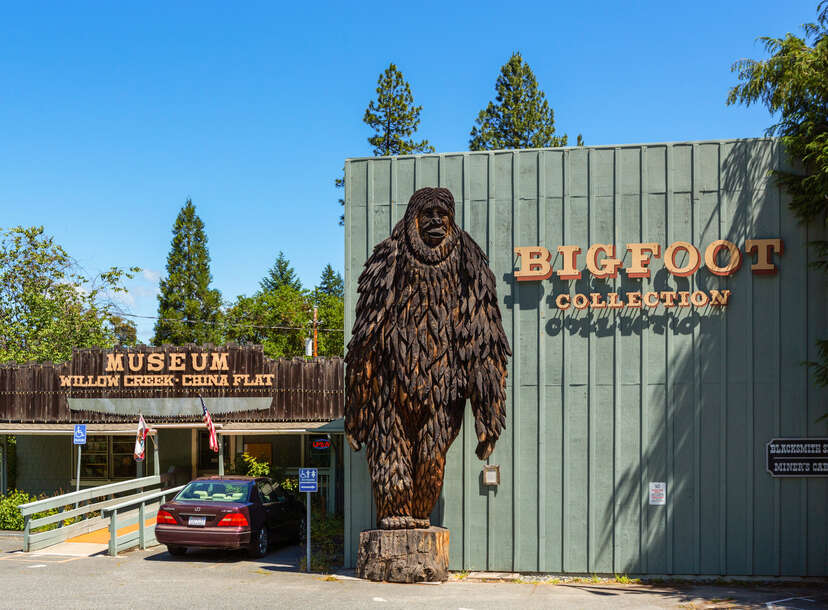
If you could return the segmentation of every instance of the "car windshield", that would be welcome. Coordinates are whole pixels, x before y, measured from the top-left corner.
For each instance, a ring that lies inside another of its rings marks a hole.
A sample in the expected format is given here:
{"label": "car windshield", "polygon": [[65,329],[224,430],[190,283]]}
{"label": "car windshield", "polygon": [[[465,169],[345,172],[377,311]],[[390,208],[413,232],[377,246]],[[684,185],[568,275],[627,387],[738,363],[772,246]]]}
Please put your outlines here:
{"label": "car windshield", "polygon": [[252,482],[246,481],[193,481],[183,488],[175,498],[176,501],[196,501],[219,502],[245,502],[248,500]]}

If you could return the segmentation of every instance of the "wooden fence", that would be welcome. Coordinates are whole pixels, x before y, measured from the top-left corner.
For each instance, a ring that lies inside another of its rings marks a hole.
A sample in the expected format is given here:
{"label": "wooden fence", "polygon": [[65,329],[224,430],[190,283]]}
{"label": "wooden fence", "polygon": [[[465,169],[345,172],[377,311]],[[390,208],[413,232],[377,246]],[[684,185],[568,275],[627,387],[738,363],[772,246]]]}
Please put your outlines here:
{"label": "wooden fence", "polygon": [[[260,346],[203,346],[187,345],[104,350],[98,349],[75,350],[71,361],[61,364],[50,363],[0,366],[0,423],[110,423],[135,420],[135,414],[118,414],[72,410],[69,405],[69,398],[102,399],[206,398],[271,397],[270,408],[214,415],[215,421],[309,421],[330,420],[342,417],[344,408],[342,358],[316,358],[270,359],[265,356]],[[200,418],[188,416],[164,418],[171,421],[186,421]]]}

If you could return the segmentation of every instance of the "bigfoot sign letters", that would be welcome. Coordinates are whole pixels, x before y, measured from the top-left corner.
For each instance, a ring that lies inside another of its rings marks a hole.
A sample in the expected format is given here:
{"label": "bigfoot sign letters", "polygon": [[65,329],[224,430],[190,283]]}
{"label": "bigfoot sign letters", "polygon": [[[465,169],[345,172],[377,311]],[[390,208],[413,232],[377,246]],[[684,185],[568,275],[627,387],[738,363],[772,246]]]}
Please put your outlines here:
{"label": "bigfoot sign letters", "polygon": [[390,237],[376,246],[360,277],[353,335],[347,351],[345,430],[348,441],[356,451],[365,443],[379,527],[384,530],[429,528],[429,517],[442,489],[446,452],[460,430],[466,399],[471,401],[478,443],[476,452],[481,461],[490,455],[505,423],[505,390],[507,358],[512,355],[501,323],[494,278],[482,249],[454,222],[454,201],[449,189],[424,187],[411,197],[404,218],[396,225]]}
{"label": "bigfoot sign letters", "polygon": [[[581,294],[558,294],[555,299],[557,309],[604,309],[674,307],[688,308],[726,307],[732,291],[714,289],[707,291],[636,291]],[[670,244],[663,250],[664,269],[675,277],[689,277],[697,272],[702,262],[711,274],[725,278],[736,273],[742,267],[742,251],[733,243],[727,240],[716,240],[707,245],[703,253],[689,242],[677,241]],[[661,244],[654,242],[625,244],[630,262],[622,269],[624,257],[623,253],[616,257],[616,246],[611,244],[591,244],[585,255],[586,270],[596,279],[616,278],[621,269],[627,278],[651,278],[651,259],[662,257]],[[540,246],[521,246],[513,249],[519,260],[519,268],[513,272],[517,282],[546,280],[554,274],[559,280],[579,280],[582,276],[577,260],[582,251],[579,246],[563,245],[556,248],[561,260],[560,268],[553,270],[552,253],[547,248]],[[751,264],[751,272],[758,275],[772,275],[778,272],[774,257],[783,255],[784,245],[780,238],[746,240],[744,250],[751,257],[755,255],[755,260]]]}

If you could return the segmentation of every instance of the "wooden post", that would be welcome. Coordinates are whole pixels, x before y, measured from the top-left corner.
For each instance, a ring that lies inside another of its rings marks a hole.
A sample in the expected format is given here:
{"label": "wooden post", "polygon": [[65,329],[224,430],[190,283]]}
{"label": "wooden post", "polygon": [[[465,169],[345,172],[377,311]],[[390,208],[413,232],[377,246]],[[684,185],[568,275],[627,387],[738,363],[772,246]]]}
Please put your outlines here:
{"label": "wooden post", "polygon": [[160,476],[160,457],[159,453],[160,451],[159,447],[158,434],[158,430],[151,437],[153,440],[154,451],[153,454],[153,460],[154,470],[153,474],[156,476]]}
{"label": "wooden post", "polygon": [[[144,463],[146,459],[146,446],[145,444],[144,453],[144,457],[142,460],[136,461],[136,478],[144,478]],[[143,493],[144,489],[143,487],[138,489],[138,493]]]}
{"label": "wooden post", "polygon": [[8,461],[7,455],[8,451],[7,435],[2,435],[2,457],[0,457],[0,495],[5,495],[8,490],[8,469],[7,465]]}
{"label": "wooden post", "polygon": [[26,515],[24,518],[24,535],[23,552],[29,552],[30,546],[31,515]]}
{"label": "wooden post", "polygon": [[194,479],[197,477],[198,445],[198,434],[196,429],[191,429],[191,478]]}
{"label": "wooden post", "polygon": [[139,549],[146,549],[145,524],[145,503],[146,502],[142,501],[139,506],[138,512],[139,526],[139,536],[138,543]]}
{"label": "wooden post", "polygon": [[223,439],[217,431],[216,436],[218,444],[218,472],[219,476],[224,476],[224,460]]}
{"label": "wooden post", "polygon": [[337,447],[333,440],[333,436],[329,435],[329,440],[331,441],[330,452],[331,459],[330,460],[329,469],[330,474],[328,478],[328,498],[326,510],[328,514],[333,514],[336,509],[336,467],[337,463],[336,456]]}
{"label": "wooden post", "polygon": [[117,556],[117,510],[113,510],[111,514],[109,527],[110,535],[108,554],[111,556]]}

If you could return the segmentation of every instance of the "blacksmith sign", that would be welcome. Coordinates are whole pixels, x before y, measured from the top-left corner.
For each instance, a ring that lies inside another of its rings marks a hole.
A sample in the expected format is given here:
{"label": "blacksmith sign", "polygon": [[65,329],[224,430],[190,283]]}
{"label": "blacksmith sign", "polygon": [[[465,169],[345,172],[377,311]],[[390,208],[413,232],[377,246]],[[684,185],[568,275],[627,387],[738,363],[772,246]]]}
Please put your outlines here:
{"label": "blacksmith sign", "polygon": [[828,438],[783,438],[773,439],[767,443],[767,470],[772,477],[828,477]]}

